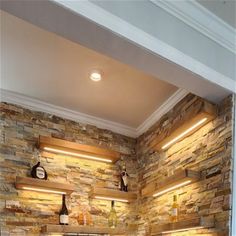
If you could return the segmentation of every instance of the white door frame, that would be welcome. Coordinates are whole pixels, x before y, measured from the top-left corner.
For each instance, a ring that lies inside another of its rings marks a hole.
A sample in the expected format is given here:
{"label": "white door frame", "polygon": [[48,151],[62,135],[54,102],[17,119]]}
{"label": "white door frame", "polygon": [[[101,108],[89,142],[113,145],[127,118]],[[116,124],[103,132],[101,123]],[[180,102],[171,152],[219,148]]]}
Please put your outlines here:
{"label": "white door frame", "polygon": [[233,127],[233,139],[232,146],[233,164],[233,168],[232,172],[233,176],[232,189],[232,219],[231,217],[232,225],[232,229],[231,234],[232,236],[236,236],[236,94],[234,94],[233,97]]}

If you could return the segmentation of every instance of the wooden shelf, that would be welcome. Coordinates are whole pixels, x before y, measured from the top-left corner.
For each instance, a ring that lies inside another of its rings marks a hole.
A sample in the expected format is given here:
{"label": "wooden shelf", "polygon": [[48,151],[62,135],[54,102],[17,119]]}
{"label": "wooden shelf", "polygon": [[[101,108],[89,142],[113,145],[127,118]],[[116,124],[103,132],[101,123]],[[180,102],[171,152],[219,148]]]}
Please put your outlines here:
{"label": "wooden shelf", "polygon": [[217,113],[216,106],[212,104],[202,100],[201,100],[197,103],[196,104],[196,108],[194,113],[191,109],[181,120],[178,121],[178,122],[173,128],[168,136],[166,136],[166,132],[162,132],[151,144],[151,148],[153,148],[157,150],[164,150],[166,149],[177,142],[181,141],[182,140],[186,137],[192,134],[212,120],[213,120]]}
{"label": "wooden shelf", "polygon": [[115,151],[102,148],[83,144],[81,144],[60,139],[42,136],[39,137],[38,147],[42,150],[64,155],[73,156],[81,158],[112,163],[116,162],[120,157],[120,153]]}
{"label": "wooden shelf", "polygon": [[90,195],[92,198],[108,200],[113,200],[123,202],[131,202],[137,199],[137,194],[132,192],[124,192],[119,190],[111,189],[106,188],[94,187],[91,192]]}
{"label": "wooden shelf", "polygon": [[36,178],[21,177],[17,176],[16,179],[15,186],[17,189],[30,190],[34,191],[51,193],[62,194],[71,194],[74,190],[74,186],[70,184],[68,184],[53,182],[46,180],[34,179]]}
{"label": "wooden shelf", "polygon": [[185,170],[180,170],[175,172],[175,174],[165,179],[163,182],[159,183],[151,183],[147,185],[142,190],[142,196],[158,196],[178,188],[197,181],[200,179],[200,173],[198,172],[187,169],[183,169]]}
{"label": "wooden shelf", "polygon": [[190,230],[204,228],[210,228],[214,227],[214,222],[213,218],[205,220],[201,218],[193,218],[195,219],[184,220],[186,221],[181,221],[173,223],[151,225],[151,235],[163,234],[168,233],[172,233],[177,232]]}
{"label": "wooden shelf", "polygon": [[85,226],[72,226],[68,225],[64,226],[58,225],[46,225],[41,228],[42,233],[72,233],[97,234],[101,234],[120,235],[124,235],[126,232],[127,231],[123,228],[118,228],[118,227],[114,229],[107,227],[103,227]]}

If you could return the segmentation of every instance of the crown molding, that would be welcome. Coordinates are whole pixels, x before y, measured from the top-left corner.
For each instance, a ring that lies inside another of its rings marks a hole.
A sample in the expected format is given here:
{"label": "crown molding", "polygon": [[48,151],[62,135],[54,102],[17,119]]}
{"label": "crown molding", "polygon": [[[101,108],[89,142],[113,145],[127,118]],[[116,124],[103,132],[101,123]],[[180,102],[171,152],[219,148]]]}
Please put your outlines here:
{"label": "crown molding", "polygon": [[213,40],[225,48],[229,50],[234,53],[236,53],[236,30],[231,26],[215,15],[200,4],[195,1],[196,0],[190,1],[181,1],[181,5],[179,1],[165,0],[150,0],[151,2],[165,10],[196,30]]}
{"label": "crown molding", "polygon": [[107,120],[68,109],[48,103],[14,92],[3,89],[0,89],[0,102],[6,102],[11,104],[18,105],[27,109],[36,111],[43,112],[54,115],[70,120],[86,124],[90,124],[102,129],[106,129],[123,135],[135,138],[139,136],[149,128],[157,121],[166,113],[171,109],[183,98],[189,93],[184,90],[179,89],[169,98],[148,118],[137,128],[131,127]]}
{"label": "crown molding", "polygon": [[96,117],[79,112],[68,109],[48,103],[23,95],[11,91],[0,89],[0,101],[9,103],[21,106],[28,109],[47,113],[61,117],[70,120],[87,124],[93,125],[99,128],[104,129],[110,130],[116,133],[131,137],[136,137],[136,129],[131,127],[107,120]]}
{"label": "crown molding", "polygon": [[183,89],[179,89],[170,97],[155,111],[136,129],[137,135],[138,136],[142,135],[145,132],[153,125],[165,114],[169,111],[180,101],[186,96],[189,92]]}

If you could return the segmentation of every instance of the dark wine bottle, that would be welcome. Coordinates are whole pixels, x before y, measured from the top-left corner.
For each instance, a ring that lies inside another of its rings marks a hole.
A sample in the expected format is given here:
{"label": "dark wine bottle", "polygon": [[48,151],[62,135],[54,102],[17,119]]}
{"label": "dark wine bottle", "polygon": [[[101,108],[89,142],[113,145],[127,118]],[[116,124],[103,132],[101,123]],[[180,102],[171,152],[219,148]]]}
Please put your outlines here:
{"label": "dark wine bottle", "polygon": [[68,225],[69,221],[68,210],[66,206],[65,200],[65,196],[63,193],[62,198],[62,207],[59,214],[59,224],[62,225]]}
{"label": "dark wine bottle", "polygon": [[47,173],[45,169],[40,165],[40,162],[37,163],[37,164],[33,166],[31,171],[31,175],[33,178],[44,179],[46,180],[47,178]]}

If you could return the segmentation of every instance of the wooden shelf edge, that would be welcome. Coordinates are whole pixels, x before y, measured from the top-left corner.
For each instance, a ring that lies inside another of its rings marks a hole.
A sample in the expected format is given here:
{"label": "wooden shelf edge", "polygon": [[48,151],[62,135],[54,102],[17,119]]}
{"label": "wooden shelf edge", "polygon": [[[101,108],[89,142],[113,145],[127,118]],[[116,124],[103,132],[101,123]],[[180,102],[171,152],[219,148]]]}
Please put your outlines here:
{"label": "wooden shelf edge", "polygon": [[171,133],[167,136],[163,135],[165,134],[160,135],[151,143],[150,148],[160,151],[162,146],[167,143],[174,138],[187,129],[193,125],[198,121],[206,117],[207,121],[197,127],[190,132],[185,136],[178,140],[178,142],[182,140],[196,131],[200,128],[205,125],[216,117],[217,111],[217,106],[201,99],[200,99],[197,104],[198,109],[196,114],[191,112],[190,110],[188,114],[186,114],[187,117],[179,122],[173,129]]}
{"label": "wooden shelf edge", "polygon": [[199,180],[201,176],[200,177],[200,172],[191,170],[189,169],[182,169],[177,171],[171,176],[167,177],[164,181],[159,183],[153,182],[148,184],[143,188],[141,192],[142,196],[146,197],[151,196],[155,193],[158,192],[160,192],[166,189],[170,188],[183,182],[186,181],[190,180],[191,182],[187,183],[189,184],[193,183]]}
{"label": "wooden shelf edge", "polygon": [[151,235],[154,235],[164,233],[169,233],[174,232],[192,230],[190,229],[210,228],[214,227],[214,218],[208,217],[199,217],[191,219],[190,219],[177,222],[173,223],[161,224],[152,225],[151,228]]}
{"label": "wooden shelf edge", "polygon": [[[25,177],[21,177],[17,176],[16,178],[15,185],[16,189],[25,189],[25,187],[27,188],[38,189],[38,191],[43,190],[48,190],[50,193],[50,189],[52,191],[64,192],[69,195],[70,194],[75,190],[74,185],[70,184],[69,184],[54,182],[47,180],[42,180],[33,178]],[[33,190],[31,191],[35,191],[37,190]]]}
{"label": "wooden shelf edge", "polygon": [[[112,164],[113,163],[120,159],[120,154],[119,152],[108,149],[103,148],[90,145],[82,144],[65,140],[61,139],[43,136],[39,137],[38,145],[37,145],[39,149],[44,150],[45,148],[46,147],[67,152],[71,152],[75,153],[79,155],[90,155],[98,158],[102,158],[107,160],[111,160]],[[70,156],[69,154],[66,155]],[[83,157],[83,158],[87,159],[84,157]],[[65,155],[67,154],[62,154]]]}
{"label": "wooden shelf edge", "polygon": [[72,226],[68,225],[64,226],[60,225],[45,225],[41,227],[41,232],[44,233],[74,233],[101,234],[121,235],[122,235],[126,233],[126,229],[124,228],[119,228],[119,227],[112,229],[114,228],[104,227],[86,226]]}
{"label": "wooden shelf edge", "polygon": [[137,194],[133,192],[124,192],[119,190],[106,188],[97,187],[93,187],[90,193],[90,197],[95,198],[96,196],[99,197],[108,198],[113,199],[119,201],[118,199],[122,199],[125,200],[129,202],[135,201],[137,198]]}

